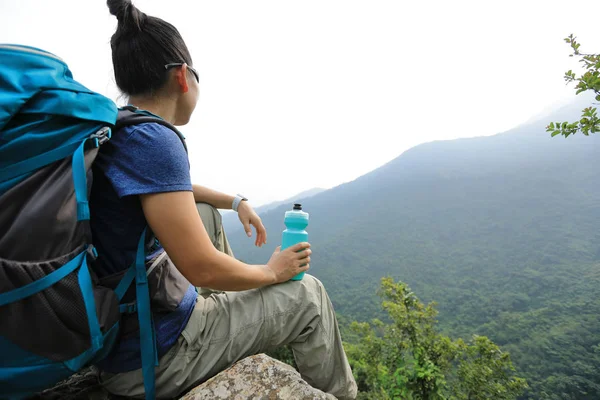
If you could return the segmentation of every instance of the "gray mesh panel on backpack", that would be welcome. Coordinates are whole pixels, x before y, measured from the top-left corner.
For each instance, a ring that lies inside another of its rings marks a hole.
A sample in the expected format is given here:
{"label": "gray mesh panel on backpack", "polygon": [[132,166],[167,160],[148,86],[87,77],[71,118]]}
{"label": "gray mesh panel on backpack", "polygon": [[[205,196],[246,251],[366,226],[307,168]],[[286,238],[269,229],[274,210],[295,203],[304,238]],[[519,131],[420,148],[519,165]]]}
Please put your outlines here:
{"label": "gray mesh panel on backpack", "polygon": [[[0,235],[0,293],[7,292],[35,281],[53,272],[80,253],[92,242],[88,221],[78,221],[71,165],[71,159],[67,158],[43,168],[5,193],[0,198],[0,226],[4,227]],[[0,334],[23,349],[56,361],[65,361],[80,354],[90,347],[88,320],[77,276],[77,269],[57,283],[40,292],[16,302],[0,307]],[[96,286],[94,290],[96,309],[103,333],[119,320],[117,298],[112,290]],[[85,156],[89,191],[92,182],[91,165],[97,153],[95,148],[87,151]]]}

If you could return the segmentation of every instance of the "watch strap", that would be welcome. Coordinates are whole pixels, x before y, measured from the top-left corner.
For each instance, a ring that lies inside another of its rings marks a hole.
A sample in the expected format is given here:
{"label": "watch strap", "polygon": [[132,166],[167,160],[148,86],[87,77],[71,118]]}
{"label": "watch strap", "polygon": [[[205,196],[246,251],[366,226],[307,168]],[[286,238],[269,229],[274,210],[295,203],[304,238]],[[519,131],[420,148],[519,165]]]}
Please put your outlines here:
{"label": "watch strap", "polygon": [[232,205],[232,209],[236,212],[238,211],[239,204],[243,201],[247,201],[248,199],[242,195],[238,194],[237,194],[233,201]]}

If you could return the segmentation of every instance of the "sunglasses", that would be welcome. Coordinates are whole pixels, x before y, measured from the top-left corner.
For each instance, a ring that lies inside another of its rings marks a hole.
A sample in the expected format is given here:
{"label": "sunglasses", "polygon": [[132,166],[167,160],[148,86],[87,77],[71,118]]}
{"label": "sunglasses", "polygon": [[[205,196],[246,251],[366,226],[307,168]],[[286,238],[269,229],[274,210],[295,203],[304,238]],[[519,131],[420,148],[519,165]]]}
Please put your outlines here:
{"label": "sunglasses", "polygon": [[169,63],[164,66],[165,68],[165,70],[169,70],[170,68],[179,67],[185,65],[187,65],[187,68],[191,71],[198,83],[199,83],[199,73],[194,68],[190,66],[185,63]]}

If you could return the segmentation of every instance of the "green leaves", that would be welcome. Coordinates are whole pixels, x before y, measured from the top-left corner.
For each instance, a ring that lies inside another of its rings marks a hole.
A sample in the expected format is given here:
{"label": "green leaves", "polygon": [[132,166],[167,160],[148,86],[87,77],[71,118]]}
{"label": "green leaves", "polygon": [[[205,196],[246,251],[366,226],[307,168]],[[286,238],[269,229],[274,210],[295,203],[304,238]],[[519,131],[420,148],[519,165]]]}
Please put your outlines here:
{"label": "green leaves", "polygon": [[467,393],[469,398],[515,399],[528,387],[524,379],[512,376],[515,370],[510,359],[509,354],[501,351],[499,347],[492,342],[487,337],[475,335],[471,344],[464,347],[458,358],[458,369],[457,374],[459,378],[456,382],[457,392]]}
{"label": "green leaves", "polygon": [[525,380],[516,376],[510,357],[485,336],[475,336],[469,345],[460,339],[454,341],[435,330],[437,312],[433,303],[424,305],[404,282],[395,282],[390,278],[382,278],[379,294],[383,300],[382,304],[392,322],[387,325],[377,319],[371,324],[354,322],[350,327],[360,337],[357,344],[346,344],[347,355],[352,366],[361,394],[359,398],[370,399],[410,399],[419,400],[488,398],[501,399],[516,399],[527,387]]}
{"label": "green leaves", "polygon": [[567,137],[578,132],[580,132],[587,136],[600,131],[600,118],[598,118],[597,109],[592,107],[588,107],[582,111],[582,115],[580,120],[572,123],[566,122],[552,122],[546,127],[546,131],[550,133],[552,137],[559,135]]}
{"label": "green leaves", "polygon": [[[595,100],[600,101],[600,54],[584,54],[579,51],[581,45],[576,40],[575,36],[572,34],[563,40],[570,45],[573,52],[569,57],[578,57],[581,64],[584,70],[583,74],[579,75],[575,74],[572,70],[566,72],[564,78],[567,84],[575,82],[576,95],[588,91],[592,91],[596,94]],[[566,122],[560,123],[551,123],[546,127],[546,131],[550,133],[552,137],[559,135],[567,137],[578,132],[580,132],[587,136],[600,131],[600,120],[597,116],[595,107],[589,107],[583,110],[582,118],[578,121],[570,123]]]}

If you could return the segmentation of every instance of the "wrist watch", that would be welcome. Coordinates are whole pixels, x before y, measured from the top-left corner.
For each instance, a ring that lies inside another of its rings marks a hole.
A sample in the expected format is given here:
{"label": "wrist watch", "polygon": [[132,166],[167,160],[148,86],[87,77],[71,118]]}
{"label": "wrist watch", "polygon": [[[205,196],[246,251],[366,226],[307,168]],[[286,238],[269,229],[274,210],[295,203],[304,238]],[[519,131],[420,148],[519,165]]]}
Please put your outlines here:
{"label": "wrist watch", "polygon": [[232,209],[236,212],[238,211],[239,204],[243,201],[248,201],[248,199],[244,196],[240,194],[237,194],[233,201],[232,205]]}

